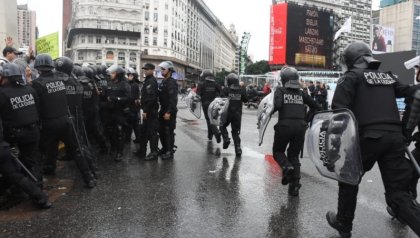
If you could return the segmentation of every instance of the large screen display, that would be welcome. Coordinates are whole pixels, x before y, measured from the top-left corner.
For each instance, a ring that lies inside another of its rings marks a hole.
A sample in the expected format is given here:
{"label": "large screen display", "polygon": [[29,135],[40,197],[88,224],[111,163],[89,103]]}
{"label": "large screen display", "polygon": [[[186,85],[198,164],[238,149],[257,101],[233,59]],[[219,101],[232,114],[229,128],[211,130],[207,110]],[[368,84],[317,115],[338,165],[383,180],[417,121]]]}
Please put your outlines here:
{"label": "large screen display", "polygon": [[330,69],[332,66],[333,40],[333,23],[334,21],[332,12],[317,9],[317,8],[288,3],[280,3],[272,6],[271,12],[270,31],[270,64],[284,64],[301,67]]}

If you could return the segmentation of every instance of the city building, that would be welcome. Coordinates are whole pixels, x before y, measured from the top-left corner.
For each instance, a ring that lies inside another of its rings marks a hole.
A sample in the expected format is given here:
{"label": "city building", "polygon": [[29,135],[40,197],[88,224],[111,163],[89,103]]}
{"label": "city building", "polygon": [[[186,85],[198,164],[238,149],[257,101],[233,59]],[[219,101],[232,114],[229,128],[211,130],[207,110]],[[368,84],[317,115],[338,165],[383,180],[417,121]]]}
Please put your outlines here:
{"label": "city building", "polygon": [[104,64],[108,65],[117,64],[121,66],[139,69],[144,62],[149,62],[157,64],[165,60],[171,60],[175,65],[178,79],[191,78],[197,77],[202,69],[209,69],[230,71],[235,70],[236,36],[226,29],[223,25],[205,4],[202,0],[63,0],[63,25],[64,53],[78,63],[86,62],[96,64]]}
{"label": "city building", "polygon": [[17,11],[11,10],[12,9],[17,9],[17,1],[15,0],[4,0],[0,1],[0,47],[1,51],[5,46],[5,41],[3,40],[8,37],[12,37],[12,38],[15,43],[15,47],[17,47],[16,45],[16,41],[18,38],[18,33],[17,28],[18,30],[17,21]]}
{"label": "city building", "polygon": [[401,2],[405,2],[409,0],[381,0],[380,2],[380,6],[381,8],[389,6],[400,3]]}
{"label": "city building", "polygon": [[420,20],[416,20],[417,17],[420,16],[420,1],[416,0],[410,0],[406,1],[402,1],[399,3],[387,6],[381,9],[380,8],[379,25],[384,26],[395,29],[394,51],[400,51],[415,50],[419,51],[420,47]]}
{"label": "city building", "polygon": [[25,5],[18,5],[17,7],[17,11],[18,27],[17,25],[18,33],[18,38],[17,42],[20,48],[24,48],[25,49],[31,46],[33,50],[34,48],[35,50],[36,28],[36,15],[35,11],[28,10],[28,8],[27,4],[23,4]]}

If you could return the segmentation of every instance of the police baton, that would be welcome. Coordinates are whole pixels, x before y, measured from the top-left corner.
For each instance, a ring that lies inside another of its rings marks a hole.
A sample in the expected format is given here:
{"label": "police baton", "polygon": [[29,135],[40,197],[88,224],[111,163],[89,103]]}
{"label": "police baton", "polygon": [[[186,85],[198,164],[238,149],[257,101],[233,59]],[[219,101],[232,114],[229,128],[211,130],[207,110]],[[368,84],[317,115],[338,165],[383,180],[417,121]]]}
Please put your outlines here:
{"label": "police baton", "polygon": [[409,158],[413,164],[418,174],[420,175],[420,168],[416,160],[409,149],[408,146],[405,146],[405,151]]}
{"label": "police baton", "polygon": [[38,181],[34,175],[29,171],[23,163],[19,160],[18,155],[19,151],[18,153],[17,148],[13,147],[11,148],[10,149],[10,153],[11,155],[19,165],[27,174],[35,183],[38,183]]}

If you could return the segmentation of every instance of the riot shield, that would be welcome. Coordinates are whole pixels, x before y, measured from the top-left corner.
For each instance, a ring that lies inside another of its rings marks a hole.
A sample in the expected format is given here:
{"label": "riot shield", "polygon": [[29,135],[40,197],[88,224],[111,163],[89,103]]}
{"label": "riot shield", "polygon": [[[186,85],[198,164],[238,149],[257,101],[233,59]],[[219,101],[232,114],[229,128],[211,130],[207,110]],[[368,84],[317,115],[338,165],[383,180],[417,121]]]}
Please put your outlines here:
{"label": "riot shield", "polygon": [[274,108],[274,94],[275,90],[273,90],[273,91],[263,98],[260,103],[258,107],[257,116],[257,128],[259,131],[259,139],[258,142],[260,147],[262,143],[265,131],[271,118]]}
{"label": "riot shield", "polygon": [[343,109],[327,111],[318,112],[314,115],[310,128],[308,132],[306,141],[308,152],[318,171],[324,176],[344,183],[355,185],[359,183],[363,173],[363,169],[360,151],[358,129],[354,115],[350,110]]}
{"label": "riot shield", "polygon": [[229,100],[228,98],[224,98],[216,97],[210,104],[207,112],[209,117],[210,121],[211,124],[217,126],[222,126],[226,123],[229,105]]}
{"label": "riot shield", "polygon": [[201,117],[202,106],[201,102],[201,98],[194,92],[192,91],[191,90],[186,99],[186,102],[190,112],[198,119]]}

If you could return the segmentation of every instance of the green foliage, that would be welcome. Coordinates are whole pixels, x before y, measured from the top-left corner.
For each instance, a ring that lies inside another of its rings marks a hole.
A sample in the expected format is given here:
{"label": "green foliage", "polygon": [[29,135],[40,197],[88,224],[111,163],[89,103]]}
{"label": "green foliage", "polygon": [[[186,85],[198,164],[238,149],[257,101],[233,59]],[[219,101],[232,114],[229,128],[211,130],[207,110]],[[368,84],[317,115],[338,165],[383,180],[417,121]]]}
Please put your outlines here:
{"label": "green foliage", "polygon": [[264,74],[271,71],[269,66],[268,61],[264,60],[261,60],[247,66],[246,69],[246,74],[253,75],[257,75]]}

